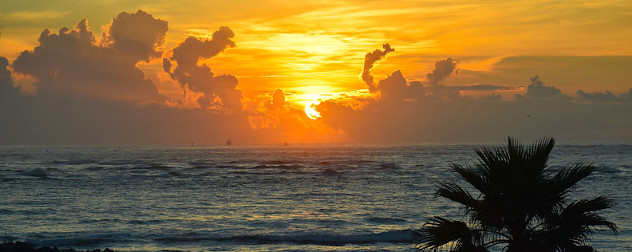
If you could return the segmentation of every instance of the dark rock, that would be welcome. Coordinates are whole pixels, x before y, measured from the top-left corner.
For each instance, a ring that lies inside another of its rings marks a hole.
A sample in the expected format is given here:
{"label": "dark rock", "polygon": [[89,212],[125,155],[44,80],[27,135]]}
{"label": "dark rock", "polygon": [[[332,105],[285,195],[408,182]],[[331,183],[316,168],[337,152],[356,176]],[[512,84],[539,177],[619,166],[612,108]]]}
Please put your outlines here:
{"label": "dark rock", "polygon": [[22,242],[5,242],[7,243],[0,244],[0,252],[35,252],[35,249],[33,245],[28,243]]}
{"label": "dark rock", "polygon": [[[73,249],[65,249],[61,250],[56,247],[51,248],[47,246],[46,247],[34,248],[36,247],[32,244],[24,242],[6,242],[1,244],[0,245],[0,252],[80,252],[82,251],[77,251]],[[102,251],[98,249],[90,251],[83,251],[86,252],[116,252],[108,248]]]}
{"label": "dark rock", "polygon": [[37,252],[60,252],[58,248],[52,248],[47,246],[45,247],[38,248],[34,251]]}

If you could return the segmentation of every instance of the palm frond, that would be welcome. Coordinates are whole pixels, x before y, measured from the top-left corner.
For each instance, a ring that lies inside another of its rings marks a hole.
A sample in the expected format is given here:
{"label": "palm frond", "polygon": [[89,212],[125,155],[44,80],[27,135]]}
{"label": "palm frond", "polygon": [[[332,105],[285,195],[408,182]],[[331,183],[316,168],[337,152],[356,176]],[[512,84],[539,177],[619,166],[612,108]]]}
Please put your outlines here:
{"label": "palm frond", "polygon": [[581,200],[575,201],[565,207],[557,214],[549,217],[546,221],[546,227],[542,229],[538,235],[540,240],[544,240],[549,247],[554,248],[560,251],[573,251],[578,247],[586,247],[585,245],[591,238],[594,227],[603,226],[608,228],[616,234],[619,228],[613,223],[594,212],[612,207],[612,202],[605,197],[598,197],[590,200]]}
{"label": "palm frond", "polygon": [[605,197],[576,201],[568,203],[568,195],[577,183],[591,174],[595,170],[594,166],[581,163],[560,170],[553,175],[547,170],[548,160],[555,143],[553,138],[543,138],[528,146],[524,145],[514,138],[508,138],[505,148],[498,147],[477,149],[478,163],[474,166],[452,165],[453,170],[459,174],[460,178],[479,191],[474,196],[454,181],[441,182],[436,194],[463,205],[470,218],[470,227],[465,222],[451,220],[434,216],[419,232],[421,240],[418,248],[425,251],[485,251],[502,247],[507,250],[536,251],[592,251],[591,247],[586,245],[596,227],[607,227],[616,234],[618,230],[618,226],[597,214],[597,211],[612,207],[612,201]]}
{"label": "palm frond", "polygon": [[541,172],[547,167],[550,154],[555,145],[555,142],[553,138],[544,138],[537,140],[535,144],[530,145],[524,154],[529,163],[530,168]]}
{"label": "palm frond", "polygon": [[456,164],[452,164],[453,170],[457,172],[461,177],[464,180],[470,184],[478,190],[483,193],[487,193],[489,191],[490,187],[489,181],[487,179],[487,171],[479,169],[480,168],[464,167]]}
{"label": "palm frond", "polygon": [[610,208],[614,205],[611,200],[604,196],[600,196],[590,200],[578,200],[571,203],[563,210],[562,214],[579,214],[596,211]]}
{"label": "palm frond", "polygon": [[587,165],[582,163],[578,163],[573,166],[569,168],[562,168],[554,177],[550,179],[550,185],[554,187],[557,192],[561,195],[566,193],[576,184],[580,181],[588,176],[594,171],[595,167],[592,165]]}
{"label": "palm frond", "polygon": [[453,250],[458,250],[460,247],[473,245],[472,240],[473,235],[472,232],[464,222],[452,220],[440,217],[434,217],[429,220],[419,232],[419,243],[418,248],[423,251],[435,251],[442,248]]}
{"label": "palm frond", "polygon": [[440,183],[440,187],[436,193],[439,196],[446,198],[463,205],[469,209],[475,209],[479,206],[478,202],[471,194],[455,183],[447,181]]}
{"label": "palm frond", "polygon": [[597,226],[605,226],[607,227],[616,234],[618,231],[618,226],[593,212],[597,211],[607,209],[612,207],[612,201],[606,197],[601,196],[590,200],[581,200],[575,201],[565,207],[561,213],[561,218],[574,222],[574,225]]}
{"label": "palm frond", "polygon": [[478,155],[478,159],[479,163],[477,166],[478,169],[487,174],[491,173],[497,170],[507,168],[510,159],[507,150],[502,148],[489,148],[483,147],[476,150],[476,154]]}

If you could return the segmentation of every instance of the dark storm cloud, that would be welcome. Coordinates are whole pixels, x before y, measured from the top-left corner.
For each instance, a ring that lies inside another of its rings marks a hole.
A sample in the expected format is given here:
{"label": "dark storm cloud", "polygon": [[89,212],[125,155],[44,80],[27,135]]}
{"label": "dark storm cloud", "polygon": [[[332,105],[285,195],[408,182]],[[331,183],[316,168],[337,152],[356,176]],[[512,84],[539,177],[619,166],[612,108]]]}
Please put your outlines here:
{"label": "dark storm cloud", "polygon": [[230,39],[234,37],[233,31],[227,27],[223,26],[212,35],[212,40],[189,37],[183,42],[173,49],[173,55],[169,58],[163,60],[163,68],[173,79],[178,81],[184,90],[189,90],[203,93],[203,96],[199,98],[198,103],[203,107],[219,109],[225,109],[233,111],[241,111],[242,107],[241,99],[242,95],[240,90],[236,89],[238,82],[235,76],[229,75],[214,76],[209,66],[203,63],[197,64],[202,59],[208,59],[227,49],[235,46],[235,43]]}
{"label": "dark storm cloud", "polygon": [[361,79],[365,82],[368,87],[370,92],[375,92],[377,91],[376,87],[374,83],[373,76],[370,70],[376,62],[386,56],[389,52],[393,52],[395,50],[387,43],[383,45],[384,50],[377,49],[372,52],[367,53],[365,56],[364,64],[361,76]]}
{"label": "dark storm cloud", "polygon": [[[37,80],[34,84],[38,94],[43,96],[91,98],[137,102],[160,101],[164,100],[150,80],[146,79],[144,73],[135,65],[141,60],[147,60],[159,53],[154,50],[164,39],[166,28],[166,21],[155,19],[149,14],[139,11],[134,14],[122,13],[113,21],[105,35],[104,43],[96,44],[94,33],[90,30],[86,19],[79,22],[73,29],[63,28],[56,34],[51,32],[47,29],[40,34],[39,45],[32,50],[22,52],[18,58],[13,62],[13,68],[18,73],[32,76]],[[132,33],[127,29],[131,28],[141,30],[143,32]]]}

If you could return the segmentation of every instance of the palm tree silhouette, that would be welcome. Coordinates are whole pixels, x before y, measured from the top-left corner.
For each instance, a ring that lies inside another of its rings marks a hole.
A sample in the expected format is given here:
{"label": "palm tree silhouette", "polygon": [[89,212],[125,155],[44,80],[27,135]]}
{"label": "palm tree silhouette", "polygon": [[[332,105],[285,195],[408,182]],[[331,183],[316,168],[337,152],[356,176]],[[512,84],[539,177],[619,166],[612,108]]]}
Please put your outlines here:
{"label": "palm tree silhouette", "polygon": [[473,194],[454,182],[446,181],[441,183],[437,195],[463,205],[469,222],[437,217],[431,218],[418,233],[419,241],[418,248],[423,251],[487,251],[494,247],[508,252],[557,251],[595,251],[587,244],[596,226],[604,226],[617,233],[617,226],[596,213],[596,211],[611,208],[612,202],[603,196],[588,200],[568,201],[570,191],[578,182],[592,173],[595,167],[589,164],[579,163],[553,173],[546,163],[555,143],[553,138],[542,139],[529,146],[524,146],[514,139],[508,138],[508,147],[484,148],[477,150],[478,162],[474,167],[452,164],[453,170],[477,192]]}

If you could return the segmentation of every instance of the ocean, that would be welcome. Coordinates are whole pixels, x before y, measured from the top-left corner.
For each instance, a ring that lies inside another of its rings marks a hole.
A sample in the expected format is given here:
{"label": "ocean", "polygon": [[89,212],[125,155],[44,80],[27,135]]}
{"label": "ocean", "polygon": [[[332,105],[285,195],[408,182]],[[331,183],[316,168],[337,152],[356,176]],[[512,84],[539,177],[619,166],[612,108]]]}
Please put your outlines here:
{"label": "ocean", "polygon": [[[109,248],[122,251],[415,251],[415,242],[411,230],[419,229],[432,216],[460,217],[463,210],[457,205],[434,195],[439,181],[458,178],[450,169],[450,163],[473,164],[476,160],[475,149],[482,145],[450,144],[446,145],[369,146],[349,145],[230,146],[0,146],[0,231],[5,241],[25,241],[41,246],[81,249]],[[554,169],[581,161],[594,164],[598,170],[581,182],[572,195],[577,199],[606,195],[616,202],[614,208],[600,212],[620,227],[618,236],[601,229],[597,231],[591,244],[600,251],[632,251],[632,144],[561,144],[553,150],[549,165]]]}

